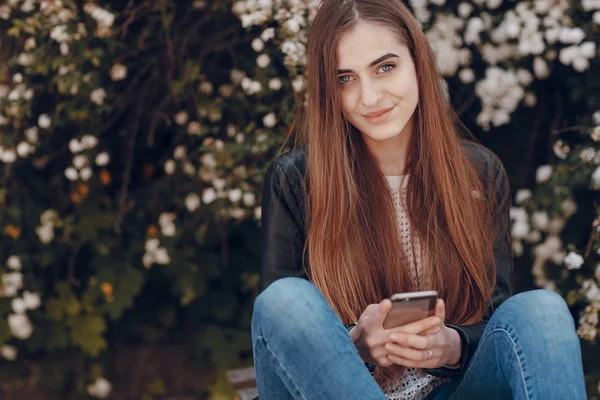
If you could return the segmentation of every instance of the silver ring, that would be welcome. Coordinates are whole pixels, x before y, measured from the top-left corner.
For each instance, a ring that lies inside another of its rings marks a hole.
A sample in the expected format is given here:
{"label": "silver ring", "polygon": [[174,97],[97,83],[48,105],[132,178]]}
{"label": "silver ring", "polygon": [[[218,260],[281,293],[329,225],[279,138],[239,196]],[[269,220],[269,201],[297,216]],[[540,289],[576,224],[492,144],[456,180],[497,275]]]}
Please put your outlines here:
{"label": "silver ring", "polygon": [[426,358],[426,360],[430,359],[432,356],[433,352],[431,350],[427,349],[426,350],[428,354]]}

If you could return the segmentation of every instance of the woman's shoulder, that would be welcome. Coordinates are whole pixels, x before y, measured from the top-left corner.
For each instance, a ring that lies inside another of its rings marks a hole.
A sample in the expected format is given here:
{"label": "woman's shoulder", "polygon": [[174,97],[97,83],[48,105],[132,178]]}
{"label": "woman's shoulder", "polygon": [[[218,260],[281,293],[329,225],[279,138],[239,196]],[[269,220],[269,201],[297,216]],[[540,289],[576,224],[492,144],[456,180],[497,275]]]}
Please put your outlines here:
{"label": "woman's shoulder", "polygon": [[294,180],[297,178],[303,178],[306,171],[307,161],[307,149],[305,144],[280,155],[274,159],[269,167],[270,169],[274,169],[279,174],[285,175],[288,180]]}
{"label": "woman's shoulder", "polygon": [[461,142],[466,153],[485,176],[494,175],[503,170],[503,166],[501,161],[497,155],[489,149],[478,143],[464,139]]}

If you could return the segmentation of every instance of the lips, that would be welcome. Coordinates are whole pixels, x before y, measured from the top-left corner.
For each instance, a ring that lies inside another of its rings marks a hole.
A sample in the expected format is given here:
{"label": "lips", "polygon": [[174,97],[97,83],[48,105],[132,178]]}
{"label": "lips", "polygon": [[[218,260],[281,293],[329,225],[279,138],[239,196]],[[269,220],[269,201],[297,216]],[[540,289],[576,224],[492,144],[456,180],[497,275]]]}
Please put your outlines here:
{"label": "lips", "polygon": [[394,107],[390,107],[378,111],[362,115],[366,118],[375,118],[391,110]]}
{"label": "lips", "polygon": [[393,111],[394,106],[388,108],[382,109],[378,111],[366,114],[362,116],[371,123],[376,124],[382,123],[386,121],[391,113],[392,109]]}

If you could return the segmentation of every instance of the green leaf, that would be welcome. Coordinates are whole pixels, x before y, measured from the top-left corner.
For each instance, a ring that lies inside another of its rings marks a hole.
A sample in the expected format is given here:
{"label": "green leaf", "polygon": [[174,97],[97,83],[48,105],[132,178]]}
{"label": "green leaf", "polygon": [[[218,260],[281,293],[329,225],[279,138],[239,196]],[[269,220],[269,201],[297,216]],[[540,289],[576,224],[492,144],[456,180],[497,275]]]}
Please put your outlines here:
{"label": "green leaf", "polygon": [[95,358],[100,352],[106,348],[106,342],[102,335],[106,329],[106,323],[103,317],[95,315],[79,317],[68,320],[68,324],[71,328],[71,340],[74,345],[79,347],[83,352]]}

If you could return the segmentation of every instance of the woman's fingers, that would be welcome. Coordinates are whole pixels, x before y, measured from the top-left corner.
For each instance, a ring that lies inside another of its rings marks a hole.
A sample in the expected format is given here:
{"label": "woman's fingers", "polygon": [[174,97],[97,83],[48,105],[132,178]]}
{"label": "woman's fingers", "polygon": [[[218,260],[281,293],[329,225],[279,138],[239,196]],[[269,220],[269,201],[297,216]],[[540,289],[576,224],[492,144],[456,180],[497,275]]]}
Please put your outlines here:
{"label": "woman's fingers", "polygon": [[398,357],[414,361],[425,361],[432,358],[437,358],[437,350],[435,349],[431,350],[431,357],[427,350],[422,350],[406,347],[400,346],[393,344],[389,343],[385,345],[385,349],[389,351],[389,353]]}
{"label": "woman's fingers", "polygon": [[437,336],[434,335],[424,336],[416,334],[400,333],[395,333],[389,336],[391,341],[392,339],[392,343],[399,345],[403,347],[411,347],[411,348],[424,350],[425,349],[430,349],[437,346]]}
{"label": "woman's fingers", "polygon": [[439,327],[442,322],[441,318],[437,314],[429,317],[407,324],[387,330],[391,333],[400,332],[415,334],[418,334],[422,332],[437,326]]}
{"label": "woman's fingers", "polygon": [[442,320],[440,321],[445,321],[445,304],[443,300],[441,299],[436,300],[435,315],[439,317]]}

